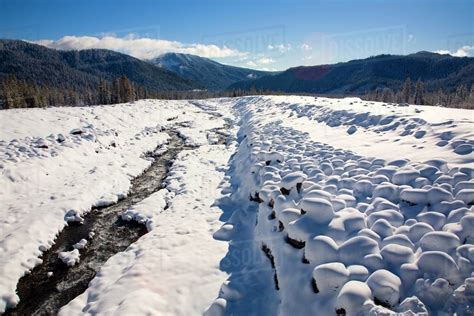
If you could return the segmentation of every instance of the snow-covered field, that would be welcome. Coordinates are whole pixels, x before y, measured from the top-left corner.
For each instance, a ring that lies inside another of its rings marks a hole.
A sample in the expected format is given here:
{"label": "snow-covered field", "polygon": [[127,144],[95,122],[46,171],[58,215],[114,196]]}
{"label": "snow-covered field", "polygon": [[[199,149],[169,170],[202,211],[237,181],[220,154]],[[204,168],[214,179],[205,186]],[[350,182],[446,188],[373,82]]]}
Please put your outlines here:
{"label": "snow-covered field", "polygon": [[[420,106],[404,106],[366,102],[356,98],[334,99],[293,96],[266,96],[198,101],[138,101],[133,104],[79,108],[34,109],[1,111],[0,154],[0,311],[17,303],[16,284],[20,277],[41,262],[39,256],[54,243],[55,235],[70,221],[80,221],[83,214],[93,207],[112,203],[128,192],[131,180],[151,164],[144,154],[167,142],[166,128],[175,128],[195,149],[181,151],[174,163],[162,189],[132,207],[121,217],[146,223],[149,232],[126,250],[111,257],[90,284],[88,290],[60,310],[63,315],[124,313],[176,315],[209,314],[343,314],[438,313],[466,315],[474,312],[474,179],[474,116],[473,111]],[[215,129],[223,126],[232,121],[227,145],[217,144]]]}

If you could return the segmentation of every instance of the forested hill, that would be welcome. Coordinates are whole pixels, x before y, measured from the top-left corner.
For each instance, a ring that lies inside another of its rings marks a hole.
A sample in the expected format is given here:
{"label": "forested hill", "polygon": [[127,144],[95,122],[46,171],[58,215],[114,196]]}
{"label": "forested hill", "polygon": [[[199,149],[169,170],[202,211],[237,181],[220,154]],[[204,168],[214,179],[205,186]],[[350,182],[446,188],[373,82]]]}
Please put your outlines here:
{"label": "forested hill", "polygon": [[[16,89],[12,85],[21,85],[25,89],[41,89],[44,94],[54,90],[56,95],[62,93],[73,94],[75,99],[97,94],[101,84],[105,83],[107,89],[112,94],[113,83],[121,77],[127,78],[136,90],[150,94],[160,91],[188,90],[202,87],[198,84],[184,79],[172,72],[160,68],[130,56],[109,50],[95,49],[76,51],[61,51],[47,48],[39,45],[17,40],[0,40],[0,81],[4,81],[1,88],[5,94],[5,89]],[[9,82],[10,87],[5,87],[5,82]],[[9,91],[15,94],[18,91]],[[71,103],[65,100],[66,105]],[[90,100],[84,100],[86,104]]]}
{"label": "forested hill", "polygon": [[377,89],[389,89],[396,91],[401,89],[405,80],[410,77],[413,81],[420,79],[423,83],[426,91],[437,91],[441,89],[447,92],[452,92],[461,86],[470,87],[474,82],[474,58],[466,57],[462,58],[426,52],[421,52],[405,56],[382,55],[369,58],[331,65],[305,66],[291,68],[279,74],[241,82],[231,85],[229,89],[250,89],[279,91],[297,93],[350,94],[361,95]]}
{"label": "forested hill", "polygon": [[177,53],[166,53],[150,61],[152,63],[162,68],[176,73],[182,77],[196,82],[210,90],[221,90],[225,89],[230,85],[237,82],[245,80],[259,78],[266,75],[275,74],[271,72],[262,71],[245,68],[226,65],[222,64],[210,59],[194,55]]}

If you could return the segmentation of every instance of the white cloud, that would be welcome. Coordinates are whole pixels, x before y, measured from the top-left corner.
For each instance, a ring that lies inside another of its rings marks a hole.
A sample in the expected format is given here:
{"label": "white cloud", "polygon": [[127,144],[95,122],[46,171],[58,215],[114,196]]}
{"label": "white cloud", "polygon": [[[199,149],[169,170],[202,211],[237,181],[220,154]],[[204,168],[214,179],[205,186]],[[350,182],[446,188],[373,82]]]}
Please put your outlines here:
{"label": "white cloud", "polygon": [[267,46],[268,50],[272,50],[271,51],[275,50],[281,52],[279,53],[284,53],[290,51],[291,49],[291,44],[281,44],[271,45],[271,44]]}
{"label": "white cloud", "polygon": [[304,43],[301,45],[301,49],[304,51],[308,51],[312,50],[312,47],[308,44]]}
{"label": "white cloud", "polygon": [[268,65],[276,63],[277,62],[273,59],[265,56],[257,56],[246,61],[245,66],[252,68],[252,69],[263,70],[269,71],[271,69],[267,68]]}
{"label": "white cloud", "polygon": [[440,50],[436,51],[436,53],[441,54],[449,54],[456,57],[469,57],[474,55],[474,46],[464,46],[454,51],[444,50]]}
{"label": "white cloud", "polygon": [[265,65],[274,63],[276,61],[272,59],[267,57],[263,57],[257,60],[256,61],[257,64]]}
{"label": "white cloud", "polygon": [[242,57],[248,54],[225,46],[221,47],[211,44],[187,44],[176,41],[172,41],[148,38],[140,38],[133,34],[130,34],[124,37],[108,36],[97,37],[87,36],[65,36],[60,39],[55,41],[51,40],[41,40],[33,42],[41,45],[61,50],[78,50],[96,48],[113,50],[128,54],[140,59],[150,59],[158,56],[164,53],[169,52],[186,53],[211,58]]}

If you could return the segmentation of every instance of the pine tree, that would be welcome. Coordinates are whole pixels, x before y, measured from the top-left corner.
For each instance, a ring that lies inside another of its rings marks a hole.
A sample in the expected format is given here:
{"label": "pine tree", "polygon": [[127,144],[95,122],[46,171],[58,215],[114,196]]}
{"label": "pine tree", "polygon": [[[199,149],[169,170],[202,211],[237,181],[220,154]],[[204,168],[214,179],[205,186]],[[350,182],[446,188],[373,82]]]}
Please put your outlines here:
{"label": "pine tree", "polygon": [[124,75],[122,75],[119,80],[120,90],[120,96],[121,102],[129,102],[134,101],[134,90],[132,85],[128,78]]}
{"label": "pine tree", "polygon": [[384,88],[382,92],[382,101],[385,102],[393,102],[394,100],[394,96],[393,91],[389,88]]}
{"label": "pine tree", "polygon": [[456,103],[462,104],[467,98],[469,94],[467,89],[465,85],[460,85],[462,86],[457,87],[456,92],[455,99],[456,97]]}
{"label": "pine tree", "polygon": [[401,95],[402,101],[402,102],[407,103],[411,102],[410,101],[411,91],[411,82],[410,78],[407,78],[404,83]]}
{"label": "pine tree", "polygon": [[117,103],[121,103],[122,102],[121,98],[120,85],[120,81],[117,77],[116,81],[115,79],[112,86],[112,93],[111,102],[115,104]]}
{"label": "pine tree", "polygon": [[425,103],[424,96],[424,89],[422,81],[419,78],[418,81],[416,83],[415,90],[414,103],[418,105],[424,104]]}
{"label": "pine tree", "polygon": [[442,89],[440,88],[437,93],[436,98],[435,106],[436,105],[446,105],[446,98],[444,93]]}
{"label": "pine tree", "polygon": [[108,84],[105,80],[101,78],[99,81],[98,94],[98,103],[101,104],[110,104],[111,102],[111,97],[109,88]]}
{"label": "pine tree", "polygon": [[2,100],[2,108],[7,109],[12,108],[14,107],[13,94],[11,83],[8,77],[4,79],[3,79],[0,86],[2,90],[1,98]]}

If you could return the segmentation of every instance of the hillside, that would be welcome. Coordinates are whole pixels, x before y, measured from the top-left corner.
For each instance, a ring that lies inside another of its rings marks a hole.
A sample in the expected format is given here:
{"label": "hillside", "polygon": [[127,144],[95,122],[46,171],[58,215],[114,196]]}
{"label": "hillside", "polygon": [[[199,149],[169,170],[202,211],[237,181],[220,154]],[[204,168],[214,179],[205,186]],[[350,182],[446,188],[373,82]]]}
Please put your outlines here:
{"label": "hillside", "polygon": [[259,78],[272,73],[250,69],[225,65],[217,62],[210,59],[188,54],[172,53],[166,53],[150,61],[161,68],[168,70],[177,74],[184,78],[198,83],[209,90],[221,90],[226,88],[230,85],[240,81]]}
{"label": "hillside", "polygon": [[28,83],[55,88],[70,89],[80,92],[88,88],[96,88],[101,78],[110,82],[122,75],[127,76],[133,84],[155,91],[160,90],[189,90],[199,86],[172,73],[130,56],[109,50],[95,49],[76,51],[61,51],[47,48],[39,45],[17,40],[0,40],[0,79],[9,75],[15,75],[19,80],[23,80]]}
{"label": "hillside", "polygon": [[399,90],[402,86],[405,79],[410,78],[414,80],[421,79],[425,85],[426,91],[436,91],[441,88],[446,91],[452,91],[462,84],[469,87],[474,83],[474,58],[461,58],[426,52],[420,52],[405,56],[383,55],[331,65],[305,66],[291,68],[279,74],[271,76],[266,76],[253,80],[241,82],[231,85],[228,89],[249,89],[253,88],[265,90],[293,92],[339,94],[364,94],[379,88],[389,88],[393,90]]}

